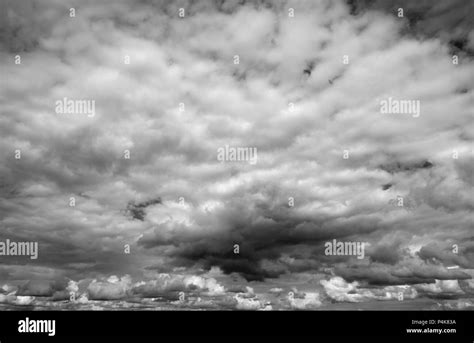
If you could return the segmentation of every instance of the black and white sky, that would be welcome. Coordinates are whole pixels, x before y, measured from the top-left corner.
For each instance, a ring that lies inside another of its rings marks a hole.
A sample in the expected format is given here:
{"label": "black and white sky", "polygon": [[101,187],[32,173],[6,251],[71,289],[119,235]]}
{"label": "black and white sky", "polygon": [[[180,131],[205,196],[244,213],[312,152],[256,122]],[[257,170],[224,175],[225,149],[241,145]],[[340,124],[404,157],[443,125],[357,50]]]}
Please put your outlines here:
{"label": "black and white sky", "polygon": [[[0,255],[0,308],[6,308],[253,309],[474,309],[473,141],[474,77],[474,3],[469,0],[429,1],[316,1],[216,0],[158,1],[0,0],[0,242],[37,242],[38,257]],[[327,254],[326,243],[363,243],[364,255]],[[235,147],[255,152],[255,160],[233,160],[218,153]],[[58,103],[68,102],[94,104],[88,109],[58,110]],[[393,107],[402,102],[418,105],[406,113]],[[389,102],[389,112],[382,110],[384,102]]]}

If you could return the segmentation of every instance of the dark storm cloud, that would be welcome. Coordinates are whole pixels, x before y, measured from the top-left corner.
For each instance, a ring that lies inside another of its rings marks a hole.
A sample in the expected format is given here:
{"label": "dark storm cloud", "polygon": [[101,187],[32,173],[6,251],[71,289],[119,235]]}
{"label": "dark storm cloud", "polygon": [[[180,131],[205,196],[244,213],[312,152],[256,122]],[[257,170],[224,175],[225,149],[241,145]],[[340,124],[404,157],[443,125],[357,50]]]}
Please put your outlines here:
{"label": "dark storm cloud", "polygon": [[366,282],[369,285],[411,285],[425,283],[433,283],[437,280],[464,280],[473,278],[468,274],[458,270],[447,270],[439,266],[433,265],[411,265],[405,266],[403,265],[392,267],[385,265],[376,265],[369,267],[358,267],[350,268],[342,267],[336,269],[336,273],[349,282],[358,280]]}
{"label": "dark storm cloud", "polygon": [[157,199],[153,199],[139,203],[138,204],[132,201],[131,201],[127,204],[127,208],[126,211],[133,217],[131,218],[137,219],[143,221],[146,213],[145,214],[145,209],[149,206],[159,204],[163,203],[162,202],[160,198],[155,198]]}
{"label": "dark storm cloud", "polygon": [[390,244],[376,246],[368,251],[367,253],[372,261],[387,264],[393,265],[400,261],[402,253],[399,250],[401,242]]}
{"label": "dark storm cloud", "polygon": [[[328,240],[335,238],[342,238],[370,232],[378,229],[380,218],[358,217],[341,220],[337,218],[314,218],[310,216],[300,216],[292,213],[284,203],[286,199],[282,199],[279,205],[276,201],[270,208],[263,202],[255,207],[248,207],[249,201],[244,198],[231,200],[223,210],[215,212],[212,225],[219,229],[218,231],[205,229],[208,224],[206,216],[195,214],[196,225],[192,228],[183,223],[168,223],[160,225],[151,232],[143,236],[138,243],[148,249],[161,246],[166,247],[168,255],[175,258],[178,265],[182,263],[189,265],[197,263],[208,269],[215,265],[220,267],[225,273],[239,272],[250,280],[261,280],[267,277],[275,277],[289,270],[302,271],[315,268],[314,264],[300,262],[299,266],[280,264],[276,267],[260,264],[264,260],[276,260],[284,253],[291,253],[300,246],[319,246],[316,253],[305,258],[325,259],[323,243]],[[239,253],[234,253],[234,247],[238,243]]]}
{"label": "dark storm cloud", "polygon": [[[347,0],[353,14],[360,14],[367,10],[380,10],[390,14],[397,14],[398,8],[403,8],[405,17],[409,26],[410,31],[430,38],[439,37],[454,45],[461,41],[465,40],[472,30],[472,18],[474,15],[474,5],[463,0],[445,1],[439,1],[435,3],[429,0],[412,1],[408,0]],[[474,51],[470,50],[471,55]]]}
{"label": "dark storm cloud", "polygon": [[443,264],[447,266],[459,266],[463,268],[470,269],[474,269],[474,241],[464,242],[462,250],[459,254],[459,251],[453,252],[453,247],[445,244],[433,243],[429,245],[423,247],[418,253],[421,259],[428,261],[438,261]]}
{"label": "dark storm cloud", "polygon": [[418,162],[409,162],[405,163],[397,162],[392,162],[388,164],[382,165],[380,167],[381,169],[390,173],[404,172],[408,172],[415,171],[418,169],[428,169],[433,167],[432,163],[428,161],[422,161]]}
{"label": "dark storm cloud", "polygon": [[51,281],[45,280],[31,280],[20,286],[17,291],[15,295],[24,296],[41,296],[45,297],[52,296],[55,292],[63,290],[67,287],[67,280],[55,280]]}

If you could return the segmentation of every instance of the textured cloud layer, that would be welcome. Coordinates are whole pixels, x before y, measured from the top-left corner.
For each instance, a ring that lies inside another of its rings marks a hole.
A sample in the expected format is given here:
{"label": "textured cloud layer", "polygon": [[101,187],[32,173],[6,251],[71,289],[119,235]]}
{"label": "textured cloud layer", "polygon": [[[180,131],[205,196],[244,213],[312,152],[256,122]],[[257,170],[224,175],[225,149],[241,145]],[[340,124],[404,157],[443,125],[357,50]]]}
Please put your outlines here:
{"label": "textured cloud layer", "polygon": [[[11,256],[0,256],[0,280],[19,286],[16,297],[45,296],[67,297],[67,279],[87,283],[87,300],[110,300],[162,296],[170,301],[179,301],[179,292],[198,292],[199,308],[207,295],[222,306],[241,309],[318,308],[326,301],[353,302],[396,299],[400,287],[410,287],[409,296],[471,296],[474,261],[473,206],[473,127],[474,31],[467,18],[472,18],[473,7],[460,1],[413,5],[358,1],[172,1],[112,1],[75,3],[71,1],[1,1],[0,58],[2,64],[0,135],[0,239],[39,242],[38,261]],[[332,240],[366,242],[365,258],[325,255],[324,243]],[[226,146],[257,149],[257,163],[218,160],[218,150]],[[420,114],[380,113],[381,101],[391,98],[420,102]],[[95,102],[94,115],[57,113],[55,103],[65,98]],[[245,296],[249,282],[265,288],[258,295]],[[287,294],[294,287],[307,287],[303,296],[286,299]],[[295,280],[312,274],[319,282],[302,286]],[[175,281],[163,281],[160,273],[179,275]],[[282,300],[269,289],[282,289]],[[404,18],[396,16],[399,7],[404,7]],[[233,286],[244,290],[233,294]]]}

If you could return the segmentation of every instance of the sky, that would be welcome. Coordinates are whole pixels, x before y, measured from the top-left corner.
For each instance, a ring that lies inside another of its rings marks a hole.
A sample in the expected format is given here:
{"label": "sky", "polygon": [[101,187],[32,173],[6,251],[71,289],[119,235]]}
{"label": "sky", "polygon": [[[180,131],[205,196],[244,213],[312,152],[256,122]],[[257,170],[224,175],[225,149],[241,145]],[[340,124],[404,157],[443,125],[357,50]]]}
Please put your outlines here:
{"label": "sky", "polygon": [[[133,309],[311,310],[348,308],[373,309],[474,309],[473,165],[474,51],[473,2],[459,0],[441,1],[242,1],[234,0],[144,1],[0,0],[0,242],[37,242],[38,258],[0,254],[0,308]],[[364,255],[346,251],[328,253],[327,244],[357,243]],[[249,153],[236,158],[229,150]]]}

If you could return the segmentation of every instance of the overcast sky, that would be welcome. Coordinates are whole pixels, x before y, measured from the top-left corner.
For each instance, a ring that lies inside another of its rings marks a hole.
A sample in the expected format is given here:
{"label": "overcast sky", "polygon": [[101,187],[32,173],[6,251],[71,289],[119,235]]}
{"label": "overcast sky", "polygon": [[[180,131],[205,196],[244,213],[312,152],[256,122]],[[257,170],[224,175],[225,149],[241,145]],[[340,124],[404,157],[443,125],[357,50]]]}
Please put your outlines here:
{"label": "overcast sky", "polygon": [[[411,303],[421,309],[424,299],[435,299],[439,307],[465,308],[474,305],[473,149],[474,67],[474,7],[471,1],[211,1],[1,1],[0,22],[0,240],[38,242],[38,259],[21,256],[0,256],[0,303],[40,305],[41,301],[68,299],[72,291],[86,305],[95,299],[131,301],[146,305],[160,296],[163,305],[186,308],[275,309],[317,309],[336,303],[372,304],[376,301]],[[326,255],[325,243],[336,241],[365,243],[365,257]],[[257,162],[219,160],[218,151],[225,146],[255,149]],[[94,102],[94,113],[57,113],[57,102],[65,99]],[[419,104],[419,113],[382,113],[380,104],[389,99]]]}

